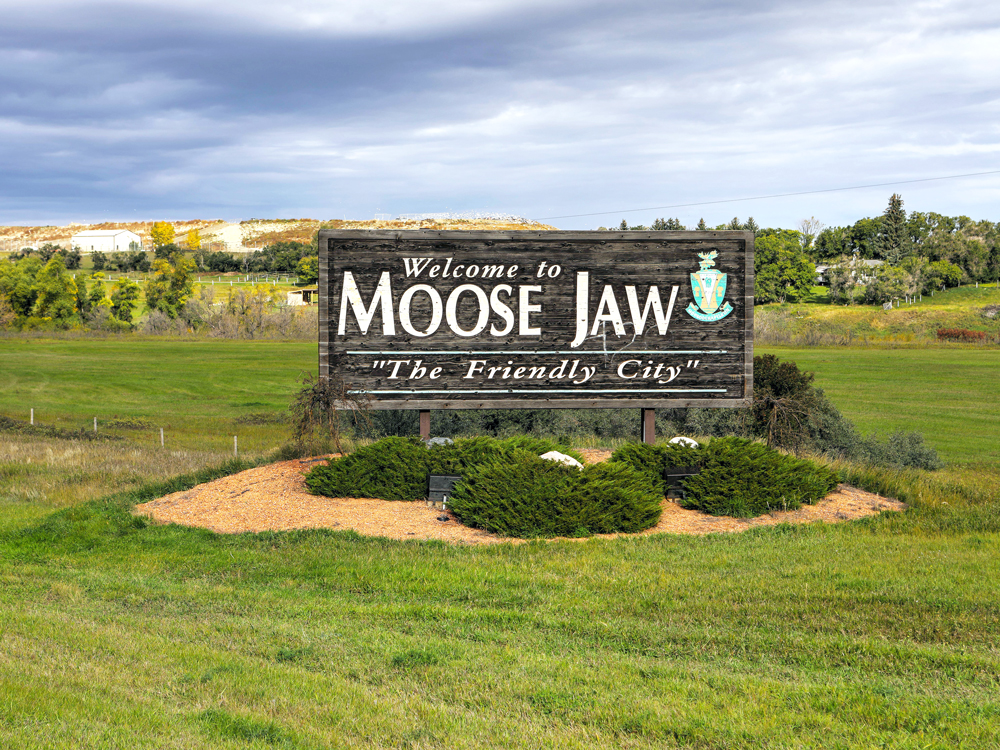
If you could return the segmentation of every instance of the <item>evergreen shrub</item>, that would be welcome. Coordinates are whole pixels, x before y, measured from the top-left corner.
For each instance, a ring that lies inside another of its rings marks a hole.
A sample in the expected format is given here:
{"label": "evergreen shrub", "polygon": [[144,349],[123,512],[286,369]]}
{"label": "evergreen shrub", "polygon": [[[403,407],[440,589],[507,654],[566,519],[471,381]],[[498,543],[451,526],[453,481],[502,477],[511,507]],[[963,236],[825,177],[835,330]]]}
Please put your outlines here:
{"label": "evergreen shrub", "polygon": [[[461,438],[451,444],[428,447],[416,436],[385,438],[341,458],[313,468],[306,476],[306,486],[314,494],[336,497],[369,497],[391,500],[409,501],[426,497],[429,474],[464,475],[482,464],[506,460],[517,451],[527,451],[537,455],[561,448],[554,440],[521,436],[500,440],[485,437]],[[581,460],[576,452],[562,447],[561,451]]]}
{"label": "evergreen shrub", "polygon": [[305,482],[310,492],[331,497],[368,497],[389,500],[413,500],[426,496],[428,473],[428,449],[419,438],[390,437],[359,449],[345,457],[315,467],[307,474]]}
{"label": "evergreen shrub", "polygon": [[837,475],[832,471],[808,461],[783,454],[762,444],[739,438],[720,438],[712,441],[700,451],[700,473],[685,480],[686,497],[681,503],[682,507],[699,510],[715,515],[752,517],[776,510],[793,510],[820,500],[837,486]]}
{"label": "evergreen shrub", "polygon": [[627,443],[613,453],[608,462],[625,464],[638,471],[646,474],[662,497],[666,494],[669,484],[667,479],[668,469],[693,466],[700,464],[702,449],[673,444],[650,445],[643,443]]}
{"label": "evergreen shrub", "polygon": [[456,487],[448,505],[463,524],[506,536],[522,537],[583,536],[597,533],[636,532],[655,525],[660,518],[662,495],[655,487],[648,474],[621,463],[587,466],[582,470],[539,458],[532,452],[517,449],[502,460],[481,465]]}

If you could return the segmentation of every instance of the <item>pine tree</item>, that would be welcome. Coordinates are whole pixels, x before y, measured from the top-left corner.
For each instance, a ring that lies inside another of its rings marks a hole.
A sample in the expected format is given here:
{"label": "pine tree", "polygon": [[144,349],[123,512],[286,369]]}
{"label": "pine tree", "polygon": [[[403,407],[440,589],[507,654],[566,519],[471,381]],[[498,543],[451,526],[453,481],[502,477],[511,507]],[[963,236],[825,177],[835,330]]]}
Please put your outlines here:
{"label": "pine tree", "polygon": [[879,244],[882,257],[889,265],[896,266],[909,254],[909,246],[906,222],[906,213],[903,207],[903,200],[899,194],[893,194],[882,217],[879,235]]}
{"label": "pine tree", "polygon": [[697,227],[698,230],[704,231],[708,229],[708,227],[704,219],[705,218],[700,218]]}
{"label": "pine tree", "polygon": [[753,231],[754,233],[758,232],[760,228],[754,220],[753,217],[749,217],[747,221],[742,228],[746,230]]}

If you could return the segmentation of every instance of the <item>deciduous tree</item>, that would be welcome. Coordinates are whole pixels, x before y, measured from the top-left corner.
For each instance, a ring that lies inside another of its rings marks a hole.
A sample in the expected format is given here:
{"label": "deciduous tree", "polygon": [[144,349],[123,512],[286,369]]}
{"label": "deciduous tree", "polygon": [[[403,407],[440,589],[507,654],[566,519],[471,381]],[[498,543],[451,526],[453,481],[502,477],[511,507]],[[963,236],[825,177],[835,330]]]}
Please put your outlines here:
{"label": "deciduous tree", "polygon": [[158,248],[168,244],[173,243],[175,236],[175,231],[173,226],[169,222],[160,221],[154,223],[151,229],[150,233],[154,246]]}
{"label": "deciduous tree", "polygon": [[133,322],[133,312],[140,295],[140,289],[139,284],[123,276],[118,278],[112,286],[110,298],[111,302],[111,311],[115,318],[123,322],[129,323]]}
{"label": "deciduous tree", "polygon": [[173,319],[177,317],[178,313],[193,293],[193,279],[192,272],[196,266],[193,261],[179,254],[174,254],[169,260],[159,259],[152,263],[153,276],[146,284],[146,301],[149,311],[159,310]]}

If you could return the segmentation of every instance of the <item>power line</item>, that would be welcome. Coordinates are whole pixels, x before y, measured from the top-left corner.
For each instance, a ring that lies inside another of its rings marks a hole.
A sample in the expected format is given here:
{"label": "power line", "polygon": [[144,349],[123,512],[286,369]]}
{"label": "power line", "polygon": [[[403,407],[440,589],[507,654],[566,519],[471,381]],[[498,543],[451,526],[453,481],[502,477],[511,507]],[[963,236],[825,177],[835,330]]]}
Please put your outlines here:
{"label": "power line", "polygon": [[768,199],[782,197],[787,197],[809,195],[908,184],[994,174],[1000,174],[1000,169],[982,172],[927,178],[834,188],[758,196],[661,206],[589,213],[571,215],[540,217],[538,221],[608,215],[647,211],[700,206]]}

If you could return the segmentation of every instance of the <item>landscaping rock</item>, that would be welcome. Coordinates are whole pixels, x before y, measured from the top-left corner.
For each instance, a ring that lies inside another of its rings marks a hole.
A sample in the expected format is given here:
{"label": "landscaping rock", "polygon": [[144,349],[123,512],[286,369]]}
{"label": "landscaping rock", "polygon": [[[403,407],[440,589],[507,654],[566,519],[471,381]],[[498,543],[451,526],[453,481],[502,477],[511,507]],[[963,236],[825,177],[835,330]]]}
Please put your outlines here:
{"label": "landscaping rock", "polygon": [[540,456],[543,459],[556,461],[569,466],[573,466],[582,469],[583,467],[581,463],[572,457],[557,451],[550,451]]}

